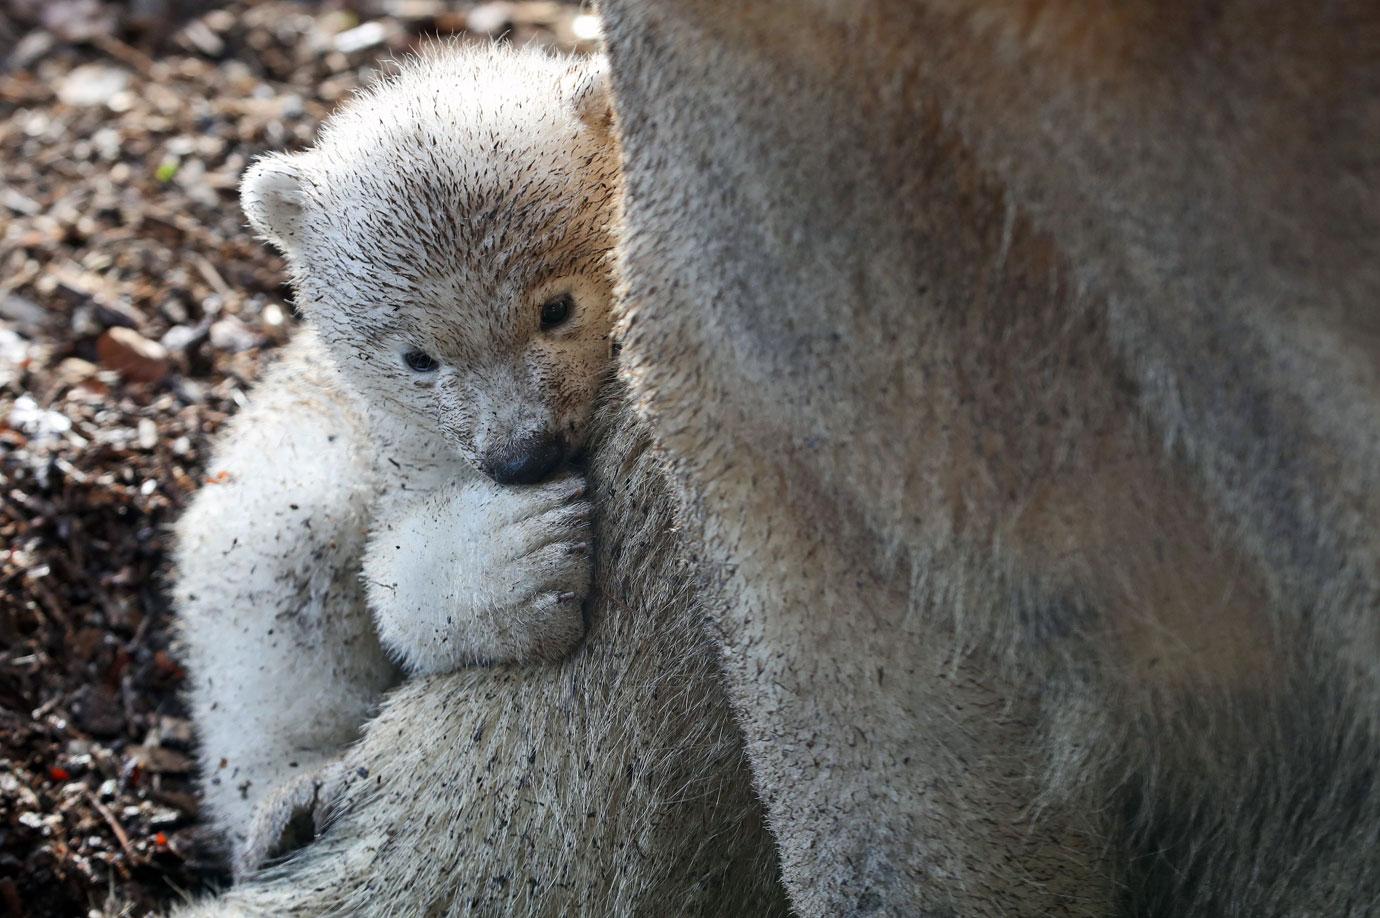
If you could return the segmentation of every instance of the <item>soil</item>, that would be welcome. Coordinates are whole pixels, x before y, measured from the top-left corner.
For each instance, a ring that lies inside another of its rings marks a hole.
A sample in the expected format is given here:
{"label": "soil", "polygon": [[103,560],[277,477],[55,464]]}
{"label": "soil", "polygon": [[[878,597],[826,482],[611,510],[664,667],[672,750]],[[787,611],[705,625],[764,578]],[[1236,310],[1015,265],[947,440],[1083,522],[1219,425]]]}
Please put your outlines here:
{"label": "soil", "polygon": [[0,15],[0,916],[146,914],[226,881],[224,853],[197,820],[194,731],[178,692],[184,679],[166,589],[169,524],[197,488],[217,486],[202,473],[209,444],[296,323],[281,260],[248,234],[235,197],[238,178],[256,153],[307,145],[321,120],[359,86],[431,36],[541,43],[563,50],[589,50],[595,40],[594,19],[576,6],[550,2],[460,4],[426,0],[327,3],[170,0],[10,0]]}

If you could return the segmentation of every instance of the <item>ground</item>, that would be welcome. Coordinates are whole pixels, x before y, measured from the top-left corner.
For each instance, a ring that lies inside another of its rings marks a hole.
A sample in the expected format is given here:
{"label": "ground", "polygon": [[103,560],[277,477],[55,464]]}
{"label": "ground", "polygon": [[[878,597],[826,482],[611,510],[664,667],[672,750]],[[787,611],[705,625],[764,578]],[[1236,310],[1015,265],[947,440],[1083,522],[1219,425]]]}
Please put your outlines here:
{"label": "ground", "polygon": [[223,855],[198,825],[192,772],[195,737],[178,692],[183,679],[165,587],[168,526],[196,489],[218,484],[202,477],[208,444],[296,323],[281,261],[250,236],[237,206],[236,181],[255,153],[306,145],[321,119],[378,69],[432,35],[542,42],[565,50],[591,47],[594,20],[577,7],[549,2],[467,4],[426,0],[320,3],[171,0],[11,0],[0,14],[0,916],[143,914],[225,880]]}

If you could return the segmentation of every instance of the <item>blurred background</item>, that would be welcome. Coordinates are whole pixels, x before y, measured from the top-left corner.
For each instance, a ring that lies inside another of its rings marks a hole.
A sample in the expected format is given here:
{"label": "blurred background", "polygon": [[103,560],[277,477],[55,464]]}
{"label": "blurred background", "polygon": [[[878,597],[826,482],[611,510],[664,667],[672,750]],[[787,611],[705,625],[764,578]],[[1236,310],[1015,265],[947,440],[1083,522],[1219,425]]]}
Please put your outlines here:
{"label": "blurred background", "polygon": [[226,879],[223,855],[199,828],[193,786],[193,734],[178,695],[183,676],[163,585],[170,522],[197,487],[217,485],[202,478],[208,440],[233,412],[296,320],[280,260],[249,235],[237,204],[236,183],[257,153],[307,145],[319,123],[355,89],[428,38],[536,43],[564,52],[593,50],[599,23],[588,9],[570,3],[371,0],[328,2],[153,0],[0,0],[0,916],[142,915]]}

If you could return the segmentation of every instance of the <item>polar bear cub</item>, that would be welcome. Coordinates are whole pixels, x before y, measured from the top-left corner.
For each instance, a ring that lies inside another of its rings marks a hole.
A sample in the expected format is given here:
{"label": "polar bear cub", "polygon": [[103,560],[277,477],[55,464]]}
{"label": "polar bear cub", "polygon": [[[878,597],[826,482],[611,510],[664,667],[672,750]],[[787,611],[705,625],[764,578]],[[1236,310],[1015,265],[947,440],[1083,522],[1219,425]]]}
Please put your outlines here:
{"label": "polar bear cub", "polygon": [[568,467],[582,447],[611,358],[612,261],[619,181],[604,60],[575,60],[499,47],[433,50],[353,100],[330,119],[313,149],[259,159],[243,180],[242,203],[254,230],[285,253],[305,326],[271,372],[276,382],[242,412],[210,463],[216,494],[195,499],[178,526],[174,591],[191,678],[190,702],[202,737],[203,790],[212,822],[228,836],[238,873],[280,848],[289,822],[324,804],[339,756],[397,676],[390,659],[418,676],[481,663],[558,659],[583,635],[582,602],[590,584],[590,510],[581,476]]}
{"label": "polar bear cub", "polygon": [[381,483],[363,563],[369,601],[383,642],[410,672],[429,674],[468,664],[562,657],[583,634],[580,605],[589,586],[589,521],[581,481],[570,473],[539,489],[581,446],[610,358],[610,226],[615,182],[609,173],[608,103],[601,62],[574,65],[533,53],[452,51],[423,58],[362,95],[328,122],[316,147],[304,153],[264,157],[248,172],[241,191],[244,209],[255,228],[288,256],[301,309],[366,411]]}

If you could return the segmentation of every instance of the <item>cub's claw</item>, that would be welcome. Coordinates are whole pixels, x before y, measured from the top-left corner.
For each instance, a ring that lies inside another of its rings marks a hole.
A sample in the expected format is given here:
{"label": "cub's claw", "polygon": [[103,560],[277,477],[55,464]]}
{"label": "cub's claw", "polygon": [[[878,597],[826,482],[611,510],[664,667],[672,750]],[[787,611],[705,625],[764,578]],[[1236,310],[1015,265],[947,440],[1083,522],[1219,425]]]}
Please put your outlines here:
{"label": "cub's claw", "polygon": [[237,847],[232,858],[233,875],[237,882],[270,862],[284,857],[314,841],[325,828],[349,774],[343,762],[336,760],[301,775],[278,788],[258,804],[252,817],[244,843]]}
{"label": "cub's claw", "polygon": [[540,594],[532,599],[527,626],[521,633],[526,643],[526,656],[543,661],[553,661],[561,659],[567,655],[584,634],[585,627],[583,607],[583,593],[562,591]]}

